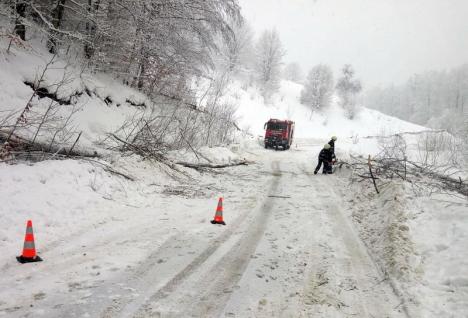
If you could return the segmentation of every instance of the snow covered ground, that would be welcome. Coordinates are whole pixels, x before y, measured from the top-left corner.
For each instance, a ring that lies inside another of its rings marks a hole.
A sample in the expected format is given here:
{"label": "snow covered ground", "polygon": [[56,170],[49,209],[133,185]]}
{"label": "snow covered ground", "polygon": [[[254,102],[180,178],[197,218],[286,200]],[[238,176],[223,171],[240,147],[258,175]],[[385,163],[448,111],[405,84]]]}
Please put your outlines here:
{"label": "snow covered ground", "polygon": [[[1,206],[0,267],[3,274],[0,279],[0,313],[7,317],[43,316],[48,317],[218,317],[352,317],[464,317],[467,307],[466,236],[466,201],[447,196],[413,198],[412,191],[399,184],[389,185],[378,198],[367,185],[349,183],[348,172],[345,168],[332,176],[312,175],[314,158],[322,143],[311,140],[298,140],[301,145],[283,153],[263,149],[255,138],[233,147],[237,154],[224,148],[223,153],[247,158],[255,164],[226,169],[218,173],[201,173],[189,170],[172,178],[153,166],[134,158],[115,158],[115,167],[123,169],[139,181],[133,182],[109,174],[87,162],[73,161],[57,161],[1,166]],[[26,220],[32,218],[38,251],[44,262],[19,265],[14,258],[21,250]],[[225,227],[210,224],[219,196],[224,198]]]}
{"label": "snow covered ground", "polygon": [[[0,312],[9,317],[40,315],[48,317],[82,317],[151,316],[157,313],[163,316],[214,316],[221,315],[277,317],[297,314],[306,317],[313,312],[334,313],[379,312],[383,303],[390,316],[400,316],[399,310],[392,310],[399,302],[387,286],[378,287],[379,293],[366,292],[372,300],[362,300],[362,290],[380,281],[380,276],[345,217],[336,195],[319,191],[326,186],[324,177],[318,177],[319,182],[311,182],[309,154],[305,149],[277,153],[265,151],[254,142],[248,150],[256,165],[228,169],[222,174],[190,174],[182,183],[166,180],[163,173],[156,173],[141,163],[131,166],[131,161],[124,164],[140,177],[139,182],[130,182],[108,174],[90,164],[73,161],[44,162],[33,165],[3,166],[1,174],[4,181],[1,202],[8,202],[2,206],[1,224],[10,224],[2,234],[1,285],[8,286],[0,291]],[[20,251],[24,229],[24,221],[27,217],[33,219],[38,251],[44,262],[19,266],[14,258]],[[209,224],[219,196],[225,197],[225,227]],[[338,231],[347,236],[332,242]],[[336,216],[345,228],[337,229]],[[356,272],[348,272],[356,265]],[[387,303],[387,296],[395,300]],[[369,277],[369,267],[373,276]]]}

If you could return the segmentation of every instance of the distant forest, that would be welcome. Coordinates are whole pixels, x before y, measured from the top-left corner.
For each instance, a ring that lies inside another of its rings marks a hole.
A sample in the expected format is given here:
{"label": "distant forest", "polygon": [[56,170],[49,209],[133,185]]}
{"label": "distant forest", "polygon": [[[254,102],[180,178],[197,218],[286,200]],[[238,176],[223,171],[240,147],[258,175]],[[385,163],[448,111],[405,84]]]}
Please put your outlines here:
{"label": "distant forest", "polygon": [[405,84],[396,86],[394,85],[382,88],[376,88],[369,90],[364,99],[364,104],[366,107],[376,109],[392,116],[408,121],[433,128],[440,129],[445,129],[454,134],[461,134],[468,129],[468,63],[449,71],[430,71],[412,76]]}

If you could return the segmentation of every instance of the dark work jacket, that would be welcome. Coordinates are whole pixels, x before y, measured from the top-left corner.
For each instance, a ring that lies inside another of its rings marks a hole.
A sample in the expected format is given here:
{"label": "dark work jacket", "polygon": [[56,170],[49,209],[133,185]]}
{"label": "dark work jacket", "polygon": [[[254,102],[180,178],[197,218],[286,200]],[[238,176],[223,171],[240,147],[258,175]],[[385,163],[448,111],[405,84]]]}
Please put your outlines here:
{"label": "dark work jacket", "polygon": [[332,138],[328,143],[330,146],[330,150],[332,154],[332,158],[335,158],[335,146],[334,141]]}
{"label": "dark work jacket", "polygon": [[328,143],[331,147],[330,149],[333,154],[335,149],[335,146],[334,141],[332,138]]}
{"label": "dark work jacket", "polygon": [[330,162],[332,161],[333,157],[333,152],[332,154],[331,149],[322,149],[319,154],[319,161]]}

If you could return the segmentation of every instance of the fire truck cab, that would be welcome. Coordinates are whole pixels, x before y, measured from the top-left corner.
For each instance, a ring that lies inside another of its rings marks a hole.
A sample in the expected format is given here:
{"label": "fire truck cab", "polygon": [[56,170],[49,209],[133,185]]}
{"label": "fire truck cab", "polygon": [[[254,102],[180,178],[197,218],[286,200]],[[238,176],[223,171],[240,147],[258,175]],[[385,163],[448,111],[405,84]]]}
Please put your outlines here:
{"label": "fire truck cab", "polygon": [[280,146],[284,150],[289,149],[291,145],[293,140],[294,130],[294,122],[289,120],[270,119],[269,121],[264,124],[264,129],[266,129],[264,143],[265,148],[275,148],[277,151]]}

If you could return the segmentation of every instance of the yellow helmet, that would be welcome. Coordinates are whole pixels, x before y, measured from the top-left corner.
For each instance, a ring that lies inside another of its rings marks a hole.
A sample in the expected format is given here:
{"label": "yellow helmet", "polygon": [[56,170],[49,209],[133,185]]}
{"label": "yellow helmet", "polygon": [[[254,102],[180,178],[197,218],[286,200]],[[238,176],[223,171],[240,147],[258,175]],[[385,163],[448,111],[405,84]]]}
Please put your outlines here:
{"label": "yellow helmet", "polygon": [[335,140],[336,142],[337,138],[336,136],[332,136],[331,138],[334,142]]}
{"label": "yellow helmet", "polygon": [[329,145],[328,143],[324,145],[323,149],[326,149],[327,150],[331,148],[330,143]]}

